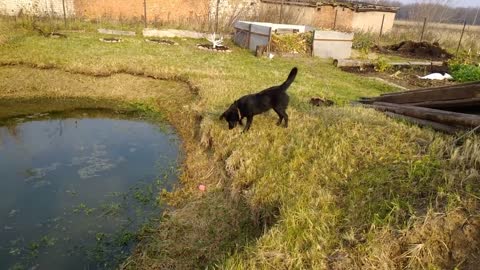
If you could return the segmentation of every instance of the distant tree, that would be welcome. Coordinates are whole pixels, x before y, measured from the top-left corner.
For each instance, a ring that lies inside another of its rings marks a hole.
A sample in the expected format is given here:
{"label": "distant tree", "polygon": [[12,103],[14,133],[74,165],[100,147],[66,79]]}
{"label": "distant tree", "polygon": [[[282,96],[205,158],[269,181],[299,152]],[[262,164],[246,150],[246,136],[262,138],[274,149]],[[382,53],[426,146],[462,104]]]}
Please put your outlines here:
{"label": "distant tree", "polygon": [[397,13],[396,19],[407,20],[415,20],[420,21],[426,18],[430,21],[434,22],[449,23],[462,23],[466,20],[468,24],[473,24],[480,25],[480,14],[476,13],[480,10],[479,8],[451,7],[452,0],[421,0],[414,4],[402,5]]}

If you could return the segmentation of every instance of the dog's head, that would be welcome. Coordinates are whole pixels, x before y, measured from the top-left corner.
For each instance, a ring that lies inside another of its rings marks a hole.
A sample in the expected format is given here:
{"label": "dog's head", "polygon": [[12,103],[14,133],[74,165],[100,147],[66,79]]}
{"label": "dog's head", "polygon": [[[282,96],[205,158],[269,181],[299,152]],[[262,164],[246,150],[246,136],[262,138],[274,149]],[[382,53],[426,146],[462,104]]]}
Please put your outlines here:
{"label": "dog's head", "polygon": [[235,101],[220,117],[220,120],[224,119],[228,122],[229,128],[230,129],[232,129],[236,127],[240,120],[240,112],[236,103]]}

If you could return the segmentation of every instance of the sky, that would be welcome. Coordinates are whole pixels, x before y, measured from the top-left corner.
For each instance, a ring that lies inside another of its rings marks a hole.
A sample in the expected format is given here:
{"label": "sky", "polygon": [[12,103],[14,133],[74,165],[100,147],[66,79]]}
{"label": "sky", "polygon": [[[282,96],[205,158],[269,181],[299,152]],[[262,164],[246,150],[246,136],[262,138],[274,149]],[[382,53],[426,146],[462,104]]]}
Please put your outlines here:
{"label": "sky", "polygon": [[[461,7],[479,7],[480,5],[480,0],[448,0],[450,1],[444,0],[428,0],[426,1],[437,2],[448,2],[449,5]],[[404,3],[414,3],[419,2],[424,0],[397,0]]]}

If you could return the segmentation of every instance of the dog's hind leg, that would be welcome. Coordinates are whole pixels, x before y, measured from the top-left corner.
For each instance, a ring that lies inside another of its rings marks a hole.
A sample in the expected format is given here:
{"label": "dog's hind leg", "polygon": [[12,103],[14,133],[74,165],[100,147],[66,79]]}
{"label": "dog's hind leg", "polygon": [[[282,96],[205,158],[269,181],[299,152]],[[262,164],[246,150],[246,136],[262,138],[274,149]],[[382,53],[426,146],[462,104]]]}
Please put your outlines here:
{"label": "dog's hind leg", "polygon": [[288,116],[285,108],[274,108],[275,111],[278,115],[280,119],[279,120],[277,123],[277,125],[280,125],[283,119],[285,127],[288,127]]}
{"label": "dog's hind leg", "polygon": [[288,126],[288,116],[286,112],[284,111],[283,110],[283,115],[285,128],[289,127]]}
{"label": "dog's hind leg", "polygon": [[279,117],[279,119],[276,124],[278,125],[276,126],[280,126],[282,122],[282,121],[284,118],[281,112],[281,110],[274,108],[274,110],[277,114]]}

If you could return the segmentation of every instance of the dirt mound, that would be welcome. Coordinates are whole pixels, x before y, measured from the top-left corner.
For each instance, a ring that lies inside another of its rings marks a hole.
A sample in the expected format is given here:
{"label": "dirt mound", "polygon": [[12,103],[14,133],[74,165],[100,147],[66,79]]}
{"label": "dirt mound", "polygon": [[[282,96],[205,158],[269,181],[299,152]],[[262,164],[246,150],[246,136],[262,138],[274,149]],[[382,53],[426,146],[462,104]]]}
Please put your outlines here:
{"label": "dirt mound", "polygon": [[449,59],[454,56],[448,52],[444,49],[436,42],[432,43],[426,42],[402,41],[402,42],[388,46],[383,47],[377,46],[376,47],[379,51],[384,52],[389,52],[400,55],[415,58],[435,60],[445,60]]}

